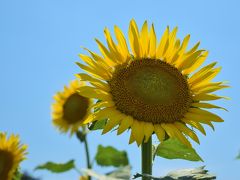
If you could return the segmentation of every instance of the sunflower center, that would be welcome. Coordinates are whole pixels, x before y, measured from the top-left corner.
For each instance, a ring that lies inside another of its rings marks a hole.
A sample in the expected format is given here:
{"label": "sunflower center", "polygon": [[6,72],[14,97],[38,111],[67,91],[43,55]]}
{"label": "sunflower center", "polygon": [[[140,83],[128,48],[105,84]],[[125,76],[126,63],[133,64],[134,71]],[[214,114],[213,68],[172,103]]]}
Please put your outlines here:
{"label": "sunflower center", "polygon": [[14,165],[12,154],[10,152],[2,150],[0,150],[0,175],[1,179],[8,179],[9,172],[10,172],[13,167],[13,163]]}
{"label": "sunflower center", "polygon": [[156,124],[164,122],[167,123],[178,121],[181,119],[188,109],[191,101],[189,88],[186,79],[176,68],[160,60],[146,59],[145,59],[131,61],[130,63],[117,66],[112,78],[109,82],[113,99],[118,110],[126,114],[131,116],[140,121],[151,122]]}
{"label": "sunflower center", "polygon": [[87,112],[89,105],[89,99],[82,96],[77,93],[75,93],[68,97],[68,98],[64,104],[63,107],[63,117],[69,124],[73,124],[83,119],[87,113]]}

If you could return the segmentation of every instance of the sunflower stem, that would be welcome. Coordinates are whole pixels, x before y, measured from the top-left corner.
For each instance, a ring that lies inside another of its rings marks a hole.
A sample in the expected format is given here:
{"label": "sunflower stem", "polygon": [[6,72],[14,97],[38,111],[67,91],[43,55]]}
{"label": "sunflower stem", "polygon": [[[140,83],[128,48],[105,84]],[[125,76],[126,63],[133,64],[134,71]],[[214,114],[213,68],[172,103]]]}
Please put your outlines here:
{"label": "sunflower stem", "polygon": [[[152,153],[152,137],[150,137],[147,143],[145,143],[143,142],[141,147],[142,149],[142,174],[145,174],[152,175],[152,162],[153,158]],[[149,178],[147,177],[143,177],[142,180],[149,180]]]}
{"label": "sunflower stem", "polygon": [[[87,163],[87,167],[88,169],[92,169],[92,167],[90,161],[90,155],[88,145],[87,136],[85,136],[84,141],[86,155]],[[91,180],[91,178],[92,177],[88,176],[88,180]]]}

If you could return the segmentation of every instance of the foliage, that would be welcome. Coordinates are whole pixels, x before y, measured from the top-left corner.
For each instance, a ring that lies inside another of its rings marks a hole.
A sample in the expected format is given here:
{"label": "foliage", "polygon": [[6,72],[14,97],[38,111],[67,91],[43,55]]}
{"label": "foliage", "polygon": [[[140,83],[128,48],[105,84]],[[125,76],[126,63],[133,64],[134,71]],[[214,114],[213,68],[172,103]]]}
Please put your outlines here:
{"label": "foliage", "polygon": [[35,168],[35,170],[47,170],[54,173],[61,173],[66,172],[75,168],[75,165],[74,160],[71,160],[65,163],[60,163],[48,162],[44,164],[40,165]]}
{"label": "foliage", "polygon": [[236,157],[236,159],[240,160],[240,151]]}
{"label": "foliage", "polygon": [[89,127],[90,130],[99,130],[104,128],[106,124],[107,119],[102,119],[104,120],[99,120],[92,123]]}
{"label": "foliage", "polygon": [[120,151],[116,149],[115,148],[110,146],[104,147],[101,145],[99,145],[98,148],[98,150],[95,158],[98,165],[105,166],[112,166],[116,167],[125,166],[129,164],[128,159],[127,152],[125,151]]}
{"label": "foliage", "polygon": [[174,138],[171,138],[159,144],[156,150],[155,155],[158,156],[169,159],[183,159],[191,161],[203,161],[202,159],[193,148],[191,148],[183,144],[178,140]]}

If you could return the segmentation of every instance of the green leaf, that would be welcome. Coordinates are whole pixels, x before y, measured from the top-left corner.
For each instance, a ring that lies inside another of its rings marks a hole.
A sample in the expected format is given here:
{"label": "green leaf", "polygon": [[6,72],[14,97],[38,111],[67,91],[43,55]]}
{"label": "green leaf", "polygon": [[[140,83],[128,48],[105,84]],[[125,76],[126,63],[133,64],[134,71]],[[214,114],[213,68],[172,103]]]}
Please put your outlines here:
{"label": "green leaf", "polygon": [[158,145],[156,152],[156,155],[164,158],[171,159],[184,159],[190,161],[203,161],[202,159],[193,148],[191,148],[183,144],[178,140],[174,138],[171,138],[167,140]]}
{"label": "green leaf", "polygon": [[61,173],[66,172],[70,170],[75,168],[75,165],[74,160],[71,160],[65,163],[60,163],[48,162],[44,164],[40,165],[35,168],[35,170],[46,170],[50,171],[54,173]]}
{"label": "green leaf", "polygon": [[240,151],[239,153],[236,158],[236,159],[240,160]]}
{"label": "green leaf", "polygon": [[113,166],[115,167],[124,166],[128,165],[128,161],[127,152],[125,151],[120,151],[116,149],[115,148],[110,146],[104,147],[101,145],[99,145],[98,148],[98,150],[95,158],[98,165],[105,166]]}
{"label": "green leaf", "polygon": [[103,120],[94,121],[89,127],[90,130],[99,130],[104,128],[106,124],[107,119],[103,119]]}
{"label": "green leaf", "polygon": [[20,171],[20,168],[18,167],[13,176],[12,180],[21,180],[22,179],[22,175]]}

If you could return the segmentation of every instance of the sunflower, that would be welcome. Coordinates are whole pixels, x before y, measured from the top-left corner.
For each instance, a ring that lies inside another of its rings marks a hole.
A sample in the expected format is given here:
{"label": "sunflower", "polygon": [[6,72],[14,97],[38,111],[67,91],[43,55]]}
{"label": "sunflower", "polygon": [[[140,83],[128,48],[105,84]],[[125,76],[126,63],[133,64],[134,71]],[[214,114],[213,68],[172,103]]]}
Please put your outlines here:
{"label": "sunflower", "polygon": [[199,42],[190,49],[186,49],[191,35],[187,35],[182,42],[176,37],[177,31],[177,26],[171,32],[168,26],[158,44],[154,26],[153,24],[149,31],[147,21],[145,21],[140,32],[135,21],[130,22],[128,35],[130,43],[131,51],[130,51],[123,33],[116,25],[114,28],[117,44],[113,39],[108,29],[103,30],[107,44],[107,48],[96,38],[96,42],[102,55],[99,55],[85,48],[89,55],[80,54],[80,58],[87,64],[77,62],[78,66],[88,73],[81,73],[77,75],[81,80],[91,84],[79,88],[80,94],[85,97],[98,99],[102,101],[94,106],[101,109],[88,117],[83,123],[90,123],[103,118],[107,118],[108,120],[103,130],[103,134],[108,132],[117,125],[117,133],[120,134],[126,130],[131,128],[131,133],[129,143],[136,141],[139,146],[143,141],[147,142],[150,136],[155,133],[160,141],[170,138],[177,138],[186,145],[191,146],[187,137],[189,137],[199,144],[199,140],[192,127],[198,129],[201,133],[206,134],[202,124],[207,124],[213,128],[212,122],[223,122],[222,118],[205,109],[222,108],[215,105],[207,103],[208,101],[225,98],[211,93],[227,87],[223,82],[210,82],[220,71],[220,67],[215,68],[216,62],[207,65],[196,71],[202,64],[208,56],[208,51],[204,50],[198,50]]}
{"label": "sunflower", "polygon": [[19,136],[11,135],[8,139],[6,133],[0,133],[0,174],[1,180],[12,180],[13,177],[21,161],[25,159],[26,152],[27,146],[25,145],[20,144]]}
{"label": "sunflower", "polygon": [[85,83],[77,80],[75,80],[70,83],[69,87],[65,86],[63,92],[58,92],[54,97],[55,101],[53,105],[52,106],[52,111],[53,109],[52,115],[53,123],[61,132],[66,133],[70,130],[71,135],[79,129],[79,127],[83,125],[83,123],[91,112],[91,108],[90,107],[92,104],[92,100],[88,98],[81,96],[77,91],[78,88],[85,85]]}

